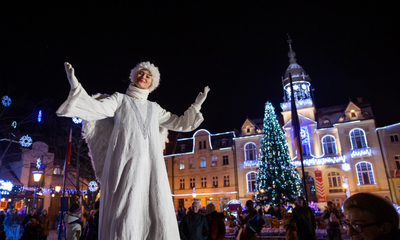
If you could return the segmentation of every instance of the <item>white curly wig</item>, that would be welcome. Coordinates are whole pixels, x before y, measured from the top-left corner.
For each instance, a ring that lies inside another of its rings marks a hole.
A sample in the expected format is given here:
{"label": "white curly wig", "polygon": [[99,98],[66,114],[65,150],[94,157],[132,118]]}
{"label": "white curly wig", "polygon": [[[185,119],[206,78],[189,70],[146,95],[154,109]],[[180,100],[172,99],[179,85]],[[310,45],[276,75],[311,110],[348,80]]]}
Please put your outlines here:
{"label": "white curly wig", "polygon": [[157,67],[153,64],[147,61],[148,62],[142,62],[136,65],[136,67],[132,69],[129,77],[131,81],[131,83],[134,83],[134,78],[138,71],[142,69],[145,69],[151,72],[152,78],[152,83],[149,89],[150,92],[154,91],[159,85],[160,81],[160,73]]}

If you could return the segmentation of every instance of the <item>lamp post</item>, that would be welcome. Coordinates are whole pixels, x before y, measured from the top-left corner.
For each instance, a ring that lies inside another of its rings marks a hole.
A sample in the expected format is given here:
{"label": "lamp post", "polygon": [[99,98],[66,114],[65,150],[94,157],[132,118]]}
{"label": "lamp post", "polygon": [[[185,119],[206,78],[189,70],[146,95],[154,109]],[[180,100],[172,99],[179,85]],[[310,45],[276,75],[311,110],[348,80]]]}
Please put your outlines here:
{"label": "lamp post", "polygon": [[55,186],[55,190],[58,194],[60,192],[61,188],[61,186],[57,185]]}
{"label": "lamp post", "polygon": [[31,173],[33,173],[34,181],[35,182],[34,185],[34,195],[33,204],[33,208],[36,208],[36,201],[35,203],[36,192],[37,184],[40,180],[43,173],[44,172],[36,170]]}

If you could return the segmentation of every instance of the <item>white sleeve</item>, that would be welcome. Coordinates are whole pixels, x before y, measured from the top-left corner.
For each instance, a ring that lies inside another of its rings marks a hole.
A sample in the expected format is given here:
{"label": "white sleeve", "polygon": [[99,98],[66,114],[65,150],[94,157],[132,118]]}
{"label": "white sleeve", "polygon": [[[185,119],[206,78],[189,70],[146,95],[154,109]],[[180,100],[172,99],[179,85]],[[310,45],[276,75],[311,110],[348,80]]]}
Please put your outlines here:
{"label": "white sleeve", "polygon": [[162,108],[157,104],[159,113],[158,115],[159,125],[164,128],[174,131],[181,132],[187,132],[195,130],[203,121],[204,119],[201,112],[200,113],[200,108],[197,104],[193,104],[185,111],[184,115],[178,116],[169,112]]}
{"label": "white sleeve", "polygon": [[67,99],[59,108],[56,112],[57,116],[70,117],[77,117],[82,119],[86,121],[90,121],[103,119],[109,117],[113,117],[115,112],[120,105],[122,100],[122,95],[118,93],[114,93],[114,94],[105,98],[98,100],[98,96],[90,97],[83,88],[80,83],[75,89],[71,89],[69,95]]}

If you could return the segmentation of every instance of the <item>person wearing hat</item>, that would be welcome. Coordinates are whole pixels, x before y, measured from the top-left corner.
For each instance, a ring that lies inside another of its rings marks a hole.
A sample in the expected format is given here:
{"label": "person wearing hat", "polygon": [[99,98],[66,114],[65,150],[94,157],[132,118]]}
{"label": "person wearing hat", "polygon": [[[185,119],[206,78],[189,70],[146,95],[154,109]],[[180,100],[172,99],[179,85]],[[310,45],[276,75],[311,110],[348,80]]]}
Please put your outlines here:
{"label": "person wearing hat", "polygon": [[117,92],[111,95],[97,95],[90,97],[76,78],[74,69],[69,63],[65,63],[65,68],[71,88],[68,98],[57,111],[58,116],[69,117],[78,117],[84,120],[83,128],[84,136],[89,147],[97,178],[101,183],[99,234],[99,240],[126,239],[153,239],[162,240],[179,239],[179,233],[176,221],[169,183],[164,161],[163,150],[166,139],[167,130],[182,132],[195,130],[203,120],[200,110],[210,88],[205,87],[204,92],[200,92],[195,101],[185,112],[182,116],[174,115],[162,108],[159,104],[147,100],[149,93],[153,91],[160,85],[160,74],[158,68],[150,62],[141,62],[131,70],[130,77],[131,82],[125,94]]}
{"label": "person wearing hat", "polygon": [[81,206],[77,203],[72,203],[68,211],[64,218],[64,220],[66,227],[66,239],[69,240],[79,240],[80,236],[83,231],[83,223],[81,218],[80,218],[82,211],[82,210]]}

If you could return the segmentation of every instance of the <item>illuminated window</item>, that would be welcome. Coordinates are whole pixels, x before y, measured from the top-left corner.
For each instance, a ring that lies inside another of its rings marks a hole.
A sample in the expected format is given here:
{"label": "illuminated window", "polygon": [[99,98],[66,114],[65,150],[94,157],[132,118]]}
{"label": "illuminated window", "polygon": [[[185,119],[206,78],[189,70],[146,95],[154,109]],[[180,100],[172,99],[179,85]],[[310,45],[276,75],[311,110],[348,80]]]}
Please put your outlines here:
{"label": "illuminated window", "polygon": [[61,170],[60,166],[54,166],[53,170],[53,174],[56,175],[61,175],[62,174],[62,170]]}
{"label": "illuminated window", "polygon": [[217,159],[219,159],[215,156],[213,156],[212,159],[212,165],[210,166],[214,167],[217,166]]}
{"label": "illuminated window", "polygon": [[206,177],[201,177],[201,186],[202,188],[206,188]]}
{"label": "illuminated window", "polygon": [[390,134],[390,139],[392,143],[397,142],[399,142],[399,135],[397,134],[392,134],[391,136]]}
{"label": "illuminated window", "polygon": [[195,162],[193,158],[192,157],[189,161],[189,169],[194,169],[195,167]]}
{"label": "illuminated window", "polygon": [[229,182],[229,175],[224,175],[224,187],[229,187],[230,183]]}
{"label": "illuminated window", "polygon": [[213,187],[218,187],[218,176],[213,176]]}
{"label": "illuminated window", "polygon": [[353,118],[357,117],[356,116],[355,110],[351,110],[350,114],[351,112],[351,117]]}
{"label": "illuminated window", "polygon": [[224,155],[223,158],[223,165],[229,165],[229,160],[228,155]]}
{"label": "illuminated window", "polygon": [[185,179],[180,179],[180,189],[184,189],[185,187]]}
{"label": "illuminated window", "polygon": [[190,186],[191,190],[193,188],[195,188],[195,178],[190,178]]}
{"label": "illuminated window", "polygon": [[311,154],[310,144],[310,140],[308,128],[307,126],[303,126],[300,128],[300,132],[302,143],[303,152],[302,155],[305,156],[310,156]]}
{"label": "illuminated window", "polygon": [[372,164],[367,162],[358,162],[360,163],[356,164],[357,175],[358,177],[359,185],[371,184],[375,184],[373,171],[372,168]]}
{"label": "illuminated window", "polygon": [[361,129],[354,129],[350,131],[350,137],[351,141],[352,149],[366,148],[367,146],[367,144],[365,136],[365,132]]}
{"label": "illuminated window", "polygon": [[245,160],[257,160],[257,153],[256,144],[255,144],[251,142],[245,145]]}
{"label": "illuminated window", "polygon": [[342,187],[341,182],[341,177],[339,173],[337,172],[330,172],[328,175],[328,177],[329,187],[332,188],[338,187]]}
{"label": "illuminated window", "polygon": [[206,158],[200,158],[200,168],[205,168],[206,166]]}
{"label": "illuminated window", "polygon": [[310,148],[309,144],[303,144],[303,154],[301,155],[306,156],[310,156],[311,154]]}
{"label": "illuminated window", "polygon": [[247,181],[248,191],[246,192],[253,192],[255,188],[256,178],[256,172],[249,172],[247,175]]}
{"label": "illuminated window", "polygon": [[333,136],[327,135],[322,138],[322,142],[324,154],[335,154],[337,153],[336,144],[335,138]]}
{"label": "illuminated window", "polygon": [[185,169],[185,167],[184,160],[180,160],[180,164],[179,167],[180,165],[179,169],[181,170]]}

